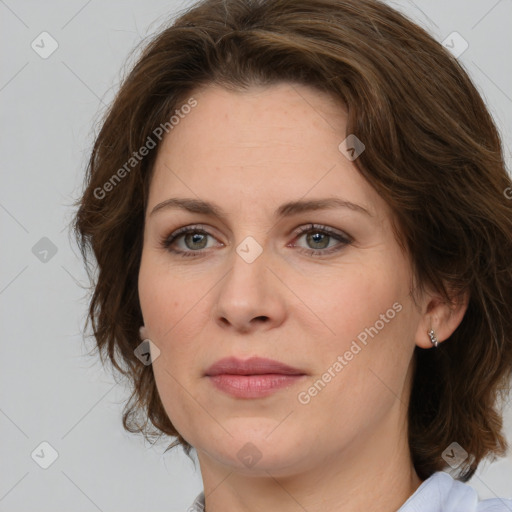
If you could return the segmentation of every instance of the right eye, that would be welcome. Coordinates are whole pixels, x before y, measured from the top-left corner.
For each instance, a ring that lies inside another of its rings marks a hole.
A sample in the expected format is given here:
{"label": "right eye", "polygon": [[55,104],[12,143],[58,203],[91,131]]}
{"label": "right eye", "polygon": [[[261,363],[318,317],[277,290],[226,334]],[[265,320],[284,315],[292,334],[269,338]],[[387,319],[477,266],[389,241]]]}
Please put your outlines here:
{"label": "right eye", "polygon": [[208,237],[214,237],[199,226],[186,226],[175,231],[161,240],[161,245],[170,252],[185,257],[196,257],[203,254],[208,247]]}

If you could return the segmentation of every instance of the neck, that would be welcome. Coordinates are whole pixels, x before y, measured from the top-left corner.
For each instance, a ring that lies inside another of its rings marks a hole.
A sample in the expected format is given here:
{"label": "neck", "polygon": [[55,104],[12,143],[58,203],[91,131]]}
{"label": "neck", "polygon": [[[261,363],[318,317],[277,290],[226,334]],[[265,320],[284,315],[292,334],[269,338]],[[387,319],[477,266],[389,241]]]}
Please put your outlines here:
{"label": "neck", "polygon": [[241,472],[218,461],[205,452],[198,450],[205,495],[205,512],[258,512],[262,510],[286,512],[296,512],[301,509],[310,512],[356,512],[371,510],[382,512],[396,512],[400,507],[418,488],[421,482],[412,465],[407,440],[406,430],[399,427],[402,416],[395,411],[375,428],[360,429],[347,447],[330,455],[319,463],[312,463],[310,457],[306,457],[302,466],[292,470],[282,471],[262,470],[258,472]]}

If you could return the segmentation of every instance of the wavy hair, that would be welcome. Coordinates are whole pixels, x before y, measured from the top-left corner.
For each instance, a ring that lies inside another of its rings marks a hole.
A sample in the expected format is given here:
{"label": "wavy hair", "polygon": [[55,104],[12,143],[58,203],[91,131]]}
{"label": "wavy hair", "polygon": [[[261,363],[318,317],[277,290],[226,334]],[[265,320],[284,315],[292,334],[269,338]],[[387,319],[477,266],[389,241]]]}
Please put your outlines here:
{"label": "wavy hair", "polygon": [[410,253],[415,276],[421,285],[431,285],[451,302],[463,293],[469,294],[468,310],[455,332],[434,351],[415,347],[413,380],[408,415],[409,448],[417,474],[424,480],[434,472],[448,467],[441,454],[455,440],[471,455],[457,469],[455,477],[467,482],[483,458],[505,454],[508,446],[502,430],[502,403],[510,389],[512,354],[512,201],[506,191],[512,191],[497,128],[476,88],[457,59],[421,27],[378,0],[202,0],[181,13],[147,43],[101,122],[88,164],[83,193],[77,202],[74,232],[93,283],[88,316],[99,355],[130,380],[132,393],[123,413],[124,428],[151,437],[164,434],[178,438],[167,449],[181,444],[188,455],[192,448],[171,423],[160,400],[151,366],[142,365],[135,354],[142,317],[137,288],[148,188],[158,147],[139,159],[134,157],[158,127],[163,125],[197,88],[215,83],[234,91],[281,82],[305,84],[329,93],[345,105],[348,112],[347,134],[355,134],[367,148],[353,164],[390,206],[396,219],[396,238]]}

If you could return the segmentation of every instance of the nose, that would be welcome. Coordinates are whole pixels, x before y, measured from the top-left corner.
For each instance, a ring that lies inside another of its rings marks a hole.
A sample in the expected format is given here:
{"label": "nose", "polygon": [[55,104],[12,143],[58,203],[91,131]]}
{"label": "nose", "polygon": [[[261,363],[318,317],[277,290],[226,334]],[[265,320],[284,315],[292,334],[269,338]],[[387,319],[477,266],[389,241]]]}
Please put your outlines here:
{"label": "nose", "polygon": [[284,321],[286,310],[283,294],[283,283],[275,276],[279,274],[276,268],[269,267],[271,262],[265,249],[254,261],[246,260],[234,250],[229,262],[230,268],[216,289],[217,293],[213,310],[214,319],[221,328],[241,333],[247,333],[253,330],[261,329],[266,330],[277,327]]}

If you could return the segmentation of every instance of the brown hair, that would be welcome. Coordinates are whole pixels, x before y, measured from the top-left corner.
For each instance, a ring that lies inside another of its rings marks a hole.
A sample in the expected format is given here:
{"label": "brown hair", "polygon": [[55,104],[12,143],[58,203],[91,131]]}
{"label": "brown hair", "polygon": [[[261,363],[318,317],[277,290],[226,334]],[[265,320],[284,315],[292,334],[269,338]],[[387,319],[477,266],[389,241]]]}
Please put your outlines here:
{"label": "brown hair", "polygon": [[494,123],[472,82],[457,60],[419,26],[377,0],[205,0],[195,4],[149,42],[126,79],[104,119],[89,160],[85,190],[79,201],[74,229],[88,270],[92,250],[98,269],[88,314],[102,362],[106,353],[116,369],[129,379],[134,389],[123,415],[123,426],[131,432],[141,432],[148,438],[160,433],[178,437],[171,447],[181,444],[188,455],[191,447],[172,426],[158,394],[151,366],[142,365],[134,354],[142,321],[137,286],[147,194],[157,149],[131,162],[131,170],[125,164],[144,145],[157,126],[165,126],[172,114],[196,88],[214,83],[233,89],[284,82],[306,84],[328,92],[348,108],[348,133],[356,135],[367,148],[354,163],[365,178],[391,207],[397,220],[397,237],[410,253],[418,283],[433,285],[449,302],[465,291],[470,294],[468,309],[459,327],[438,349],[426,350],[416,347],[414,357],[415,368],[409,408],[409,444],[415,469],[422,480],[447,467],[441,453],[455,440],[471,455],[458,469],[456,478],[467,482],[485,456],[505,454],[507,448],[498,401],[509,391],[512,363],[512,203],[503,193],[511,184],[505,168],[500,139]]}

